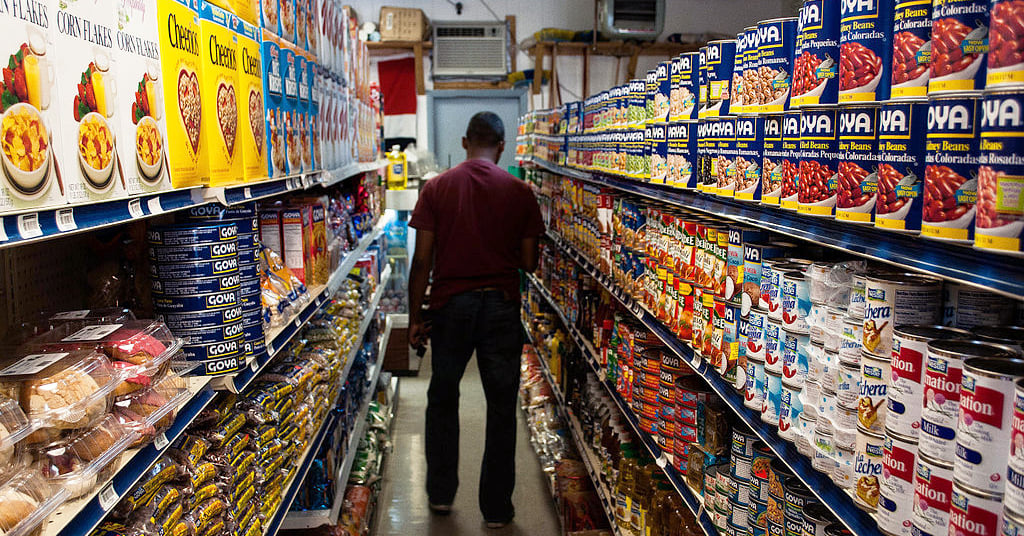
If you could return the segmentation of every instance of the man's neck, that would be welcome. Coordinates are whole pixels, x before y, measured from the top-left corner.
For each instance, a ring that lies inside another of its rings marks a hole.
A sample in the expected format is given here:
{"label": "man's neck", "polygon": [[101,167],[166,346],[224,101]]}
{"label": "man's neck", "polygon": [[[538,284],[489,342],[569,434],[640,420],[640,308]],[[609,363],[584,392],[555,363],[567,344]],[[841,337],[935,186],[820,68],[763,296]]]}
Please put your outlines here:
{"label": "man's neck", "polygon": [[495,164],[497,160],[497,155],[494,151],[482,150],[467,150],[467,160],[481,160],[489,162]]}

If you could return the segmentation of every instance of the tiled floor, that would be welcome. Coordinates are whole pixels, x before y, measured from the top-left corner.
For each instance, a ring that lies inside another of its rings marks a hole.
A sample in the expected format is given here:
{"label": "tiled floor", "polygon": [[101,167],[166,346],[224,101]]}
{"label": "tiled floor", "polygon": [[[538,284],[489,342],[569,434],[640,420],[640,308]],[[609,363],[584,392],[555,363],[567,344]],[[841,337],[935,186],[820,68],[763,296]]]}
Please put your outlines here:
{"label": "tiled floor", "polygon": [[477,502],[480,462],[482,458],[485,423],[485,402],[475,358],[470,364],[461,385],[461,407],[460,487],[450,516],[432,515],[428,508],[425,486],[426,470],[423,441],[423,422],[426,404],[426,392],[429,381],[429,360],[424,361],[419,377],[400,379],[400,399],[392,436],[393,450],[386,463],[375,531],[376,535],[459,536],[468,535],[519,536],[558,536],[559,525],[545,477],[531,448],[521,412],[517,440],[517,480],[514,498],[516,517],[513,523],[503,529],[491,530],[485,527]]}

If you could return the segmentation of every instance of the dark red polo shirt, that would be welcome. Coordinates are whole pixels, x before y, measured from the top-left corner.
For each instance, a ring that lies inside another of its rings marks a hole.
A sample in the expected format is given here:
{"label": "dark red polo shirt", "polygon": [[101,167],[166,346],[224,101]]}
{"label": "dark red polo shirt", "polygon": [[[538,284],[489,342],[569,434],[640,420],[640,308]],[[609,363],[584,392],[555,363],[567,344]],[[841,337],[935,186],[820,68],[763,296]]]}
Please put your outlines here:
{"label": "dark red polo shirt", "polygon": [[433,309],[441,307],[454,295],[477,288],[496,287],[508,291],[510,295],[518,295],[519,279],[517,270],[521,268],[521,239],[542,235],[545,228],[537,202],[528,184],[486,160],[471,159],[428,181],[421,189],[418,201],[409,224],[416,229],[435,232],[433,275],[430,303]]}

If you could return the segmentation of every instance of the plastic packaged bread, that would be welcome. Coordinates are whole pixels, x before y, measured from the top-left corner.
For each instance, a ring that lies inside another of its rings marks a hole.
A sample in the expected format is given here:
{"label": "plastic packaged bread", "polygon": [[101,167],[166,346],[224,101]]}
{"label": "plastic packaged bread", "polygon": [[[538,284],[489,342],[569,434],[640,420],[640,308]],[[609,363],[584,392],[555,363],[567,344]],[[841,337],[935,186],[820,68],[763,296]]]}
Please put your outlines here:
{"label": "plastic packaged bread", "polygon": [[90,429],[79,431],[65,438],[35,449],[34,456],[36,461],[34,466],[42,476],[50,480],[52,484],[68,490],[70,500],[85,495],[94,489],[97,484],[106,481],[112,474],[121,455],[137,437],[136,433],[125,428],[113,414],[108,416]]}
{"label": "plastic packaged bread", "polygon": [[42,528],[51,514],[67,500],[68,491],[51,486],[37,471],[25,470],[0,483],[0,502],[3,506],[0,510],[0,532],[8,536],[34,536],[42,532]]}
{"label": "plastic packaged bread", "polygon": [[34,429],[33,424],[29,421],[24,412],[17,402],[9,398],[0,396],[0,479],[10,475],[24,466],[26,461],[23,451],[23,441]]}

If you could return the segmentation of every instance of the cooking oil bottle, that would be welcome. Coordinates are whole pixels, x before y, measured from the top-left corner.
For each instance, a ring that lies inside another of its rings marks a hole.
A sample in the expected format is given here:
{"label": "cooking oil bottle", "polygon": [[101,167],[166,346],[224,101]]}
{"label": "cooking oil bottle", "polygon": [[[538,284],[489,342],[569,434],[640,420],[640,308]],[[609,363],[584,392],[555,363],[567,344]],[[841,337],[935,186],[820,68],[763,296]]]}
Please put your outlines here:
{"label": "cooking oil bottle", "polygon": [[398,145],[394,145],[391,151],[387,153],[388,166],[386,174],[387,188],[394,190],[403,190],[407,187],[408,172],[406,155],[400,149]]}

